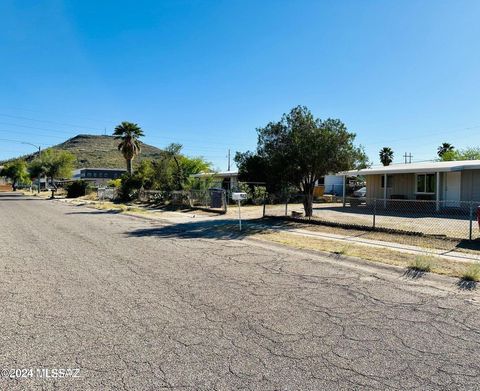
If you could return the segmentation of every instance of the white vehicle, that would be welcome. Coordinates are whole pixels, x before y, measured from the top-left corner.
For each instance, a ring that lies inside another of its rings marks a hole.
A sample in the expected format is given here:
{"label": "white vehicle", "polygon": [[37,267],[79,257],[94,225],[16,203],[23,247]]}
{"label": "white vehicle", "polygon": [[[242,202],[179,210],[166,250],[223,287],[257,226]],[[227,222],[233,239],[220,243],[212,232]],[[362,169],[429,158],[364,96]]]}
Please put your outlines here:
{"label": "white vehicle", "polygon": [[353,196],[356,197],[365,197],[366,195],[366,191],[367,191],[366,187],[363,187],[353,192]]}

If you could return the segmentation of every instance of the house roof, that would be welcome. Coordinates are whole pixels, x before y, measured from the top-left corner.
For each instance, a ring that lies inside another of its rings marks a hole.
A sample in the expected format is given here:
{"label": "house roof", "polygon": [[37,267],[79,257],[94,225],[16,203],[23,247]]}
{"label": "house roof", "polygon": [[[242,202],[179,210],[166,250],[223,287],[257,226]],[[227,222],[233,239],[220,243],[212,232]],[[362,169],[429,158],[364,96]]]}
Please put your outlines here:
{"label": "house roof", "polygon": [[93,167],[87,167],[79,169],[80,171],[83,170],[94,170],[111,171],[128,171],[124,168],[111,168]]}
{"label": "house roof", "polygon": [[404,164],[394,164],[387,166],[379,166],[358,170],[353,170],[342,173],[342,174],[355,176],[358,175],[367,175],[390,174],[413,173],[427,173],[444,172],[459,171],[475,169],[480,169],[480,160],[464,160],[462,161],[452,161],[432,162],[428,162]]}
{"label": "house roof", "polygon": [[216,177],[237,177],[238,175],[238,171],[224,171],[222,172],[214,172],[204,173],[194,174],[190,176],[194,178],[211,177],[209,176]]}

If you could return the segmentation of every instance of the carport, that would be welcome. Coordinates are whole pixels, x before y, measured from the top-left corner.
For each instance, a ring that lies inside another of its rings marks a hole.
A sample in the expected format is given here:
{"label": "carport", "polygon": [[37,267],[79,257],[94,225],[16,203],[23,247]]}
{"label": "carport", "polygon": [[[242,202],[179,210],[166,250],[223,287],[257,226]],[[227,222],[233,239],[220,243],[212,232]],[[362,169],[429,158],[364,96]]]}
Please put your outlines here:
{"label": "carport", "polygon": [[[394,164],[387,166],[380,166],[358,170],[353,170],[342,173],[345,185],[347,176],[365,176],[367,185],[367,199],[373,199],[382,200],[385,208],[389,199],[400,200],[435,201],[437,211],[440,210],[441,201],[445,201],[445,206],[452,207],[460,206],[460,201],[473,201],[480,200],[480,160],[471,160],[468,161],[428,162],[405,164]],[[342,202],[346,203],[346,194],[344,190]]]}

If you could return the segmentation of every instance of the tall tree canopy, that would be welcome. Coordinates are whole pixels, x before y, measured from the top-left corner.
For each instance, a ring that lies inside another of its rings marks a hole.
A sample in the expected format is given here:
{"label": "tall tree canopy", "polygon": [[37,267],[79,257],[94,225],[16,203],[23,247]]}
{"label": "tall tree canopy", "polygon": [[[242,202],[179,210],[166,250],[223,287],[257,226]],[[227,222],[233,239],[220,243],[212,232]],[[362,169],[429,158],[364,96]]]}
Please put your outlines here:
{"label": "tall tree canopy", "polygon": [[438,156],[440,161],[448,161],[469,160],[480,160],[480,147],[469,147],[461,150],[457,150],[452,148],[452,149],[445,152]]}
{"label": "tall tree canopy", "polygon": [[17,187],[18,183],[30,182],[30,180],[27,169],[27,163],[23,160],[16,160],[6,164],[0,172],[0,176],[3,176],[11,180],[13,189],[15,192]]}
{"label": "tall tree canopy", "polygon": [[284,184],[295,186],[304,194],[304,206],[306,216],[311,216],[312,212],[313,194],[315,184],[322,176],[366,165],[367,159],[363,149],[354,145],[355,134],[348,131],[344,123],[338,119],[316,119],[306,107],[299,106],[292,109],[288,114],[284,114],[279,122],[271,122],[264,127],[257,129],[258,136],[257,153],[245,155],[237,154],[236,161],[240,163],[240,173],[248,164],[257,163],[259,168],[264,170],[265,182],[271,181],[270,175]]}
{"label": "tall tree canopy", "polygon": [[248,151],[246,152],[237,152],[235,156],[234,160],[238,168],[240,181],[261,184],[265,184],[267,191],[273,193],[278,192],[286,188],[288,184],[282,175],[282,171],[273,166],[267,157],[259,155],[258,153]]}
{"label": "tall tree canopy", "polygon": [[454,146],[449,143],[444,142],[443,144],[438,147],[437,151],[437,155],[441,158],[447,153],[450,153],[454,151]]}
{"label": "tall tree canopy", "polygon": [[45,150],[31,162],[29,168],[30,176],[34,178],[43,175],[47,177],[47,180],[50,180],[51,184],[55,187],[55,180],[58,179],[71,178],[75,162],[75,156],[67,151],[47,149]]}
{"label": "tall tree canopy", "polygon": [[118,146],[118,150],[122,153],[126,161],[127,165],[127,170],[130,175],[133,173],[132,167],[132,162],[134,158],[141,152],[141,148],[139,138],[145,136],[142,130],[137,124],[129,122],[124,121],[114,129],[114,133],[113,134],[115,138],[121,140]]}
{"label": "tall tree canopy", "polygon": [[203,172],[207,172],[211,170],[211,164],[200,157],[187,157],[181,153],[182,146],[178,144],[174,144],[167,147],[163,153],[161,159],[151,160],[143,160],[139,165],[133,174],[122,178],[122,188],[121,192],[123,197],[128,198],[131,192],[140,188],[168,191],[183,189],[192,185],[190,175]]}
{"label": "tall tree canopy", "polygon": [[388,166],[392,163],[394,155],[394,154],[393,150],[389,147],[383,147],[379,152],[379,154],[380,160],[383,165],[384,166]]}

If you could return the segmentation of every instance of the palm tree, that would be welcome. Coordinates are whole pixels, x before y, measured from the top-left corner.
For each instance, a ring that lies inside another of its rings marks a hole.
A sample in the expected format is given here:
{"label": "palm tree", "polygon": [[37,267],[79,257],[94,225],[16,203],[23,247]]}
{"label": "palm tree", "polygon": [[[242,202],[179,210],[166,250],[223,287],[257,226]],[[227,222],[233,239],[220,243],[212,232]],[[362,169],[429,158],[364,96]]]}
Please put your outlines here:
{"label": "palm tree", "polygon": [[437,154],[441,159],[446,153],[451,152],[455,149],[454,146],[449,143],[445,143],[445,142],[440,146],[439,146],[437,150]]}
{"label": "palm tree", "polygon": [[130,175],[132,174],[132,162],[135,156],[136,156],[141,152],[141,148],[139,138],[145,136],[142,130],[137,124],[129,122],[123,122],[115,128],[113,134],[115,138],[121,140],[118,146],[118,150],[122,153],[127,163],[127,170]]}
{"label": "palm tree", "polygon": [[380,150],[379,155],[381,163],[385,166],[387,166],[391,164],[393,160],[394,153],[392,149],[388,147],[385,147]]}

